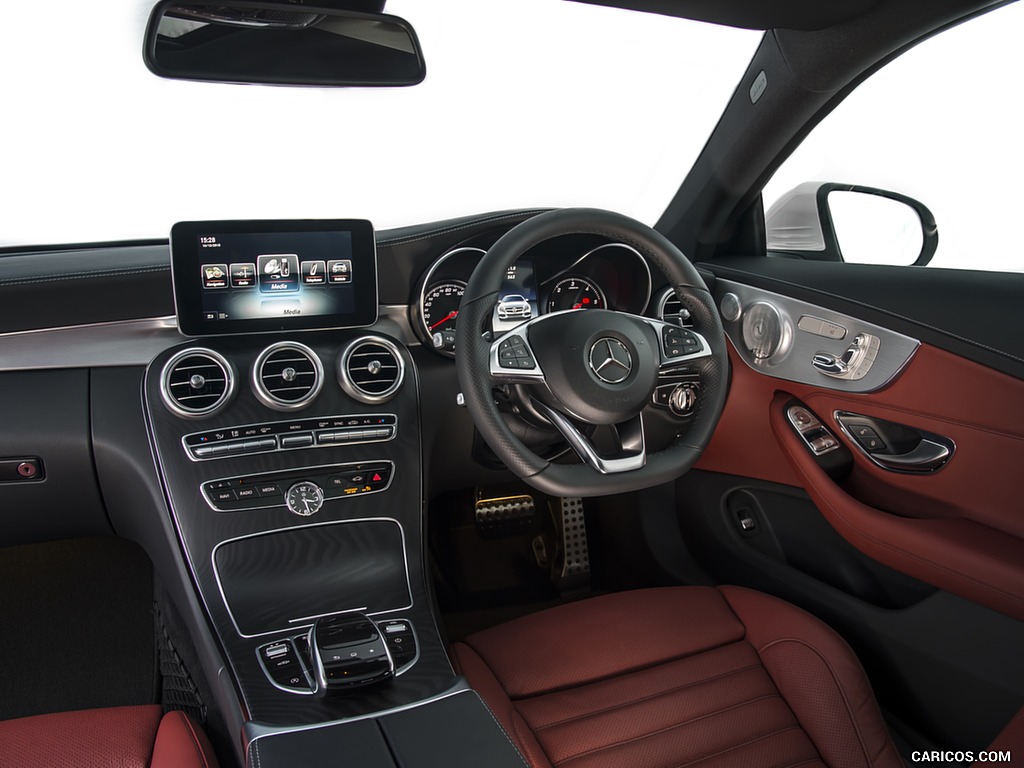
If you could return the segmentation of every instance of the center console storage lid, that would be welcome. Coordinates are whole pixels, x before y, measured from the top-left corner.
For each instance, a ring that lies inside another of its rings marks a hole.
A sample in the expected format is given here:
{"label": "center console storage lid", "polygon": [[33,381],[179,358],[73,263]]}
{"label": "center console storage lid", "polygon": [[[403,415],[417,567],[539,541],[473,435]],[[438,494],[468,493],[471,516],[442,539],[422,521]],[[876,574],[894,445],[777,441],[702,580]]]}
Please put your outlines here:
{"label": "center console storage lid", "polygon": [[490,711],[475,692],[468,691],[432,702],[428,705],[407,709],[380,718],[379,722],[399,768],[478,768],[483,765],[492,768],[526,768],[527,764]]}
{"label": "center console storage lid", "polygon": [[247,754],[247,768],[345,768],[352,766],[367,768],[528,768],[527,764],[475,691],[464,689],[457,693],[378,717],[261,735],[250,742]]}
{"label": "center console storage lid", "polygon": [[346,766],[364,766],[368,768],[396,768],[376,720],[367,719],[336,725],[303,729],[265,736],[251,742],[247,750],[247,768],[342,768]]}

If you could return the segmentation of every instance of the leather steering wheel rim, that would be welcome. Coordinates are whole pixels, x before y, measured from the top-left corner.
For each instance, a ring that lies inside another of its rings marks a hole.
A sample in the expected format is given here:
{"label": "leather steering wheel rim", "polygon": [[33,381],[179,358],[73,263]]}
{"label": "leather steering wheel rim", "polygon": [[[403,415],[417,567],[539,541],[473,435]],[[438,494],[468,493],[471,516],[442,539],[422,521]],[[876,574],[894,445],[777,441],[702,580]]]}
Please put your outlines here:
{"label": "leather steering wheel rim", "polygon": [[[591,208],[568,208],[542,213],[515,226],[497,241],[482,258],[470,278],[459,311],[459,339],[456,351],[457,370],[466,405],[482,437],[512,472],[536,489],[554,496],[592,496],[628,492],[670,481],[692,468],[708,444],[724,408],[728,387],[728,356],[723,327],[712,296],[699,273],[677,247],[654,229],[622,214]],[[690,363],[689,369],[700,375],[700,392],[690,429],[663,450],[646,454],[646,462],[641,468],[606,475],[586,464],[557,464],[546,461],[527,447],[509,428],[494,401],[489,359],[492,342],[482,334],[489,323],[506,270],[530,248],[553,237],[569,234],[598,235],[633,247],[661,271],[693,319],[712,354]]]}

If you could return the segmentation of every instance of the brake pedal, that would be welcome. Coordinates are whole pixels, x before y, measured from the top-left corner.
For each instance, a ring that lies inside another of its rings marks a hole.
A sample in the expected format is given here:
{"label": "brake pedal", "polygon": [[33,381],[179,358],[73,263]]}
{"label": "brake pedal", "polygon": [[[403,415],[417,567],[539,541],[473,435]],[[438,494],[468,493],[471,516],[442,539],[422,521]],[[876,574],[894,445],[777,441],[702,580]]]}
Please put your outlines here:
{"label": "brake pedal", "polygon": [[520,535],[533,529],[536,518],[536,506],[533,498],[528,495],[512,496],[477,500],[475,504],[475,522],[477,530],[482,537],[487,538]]}

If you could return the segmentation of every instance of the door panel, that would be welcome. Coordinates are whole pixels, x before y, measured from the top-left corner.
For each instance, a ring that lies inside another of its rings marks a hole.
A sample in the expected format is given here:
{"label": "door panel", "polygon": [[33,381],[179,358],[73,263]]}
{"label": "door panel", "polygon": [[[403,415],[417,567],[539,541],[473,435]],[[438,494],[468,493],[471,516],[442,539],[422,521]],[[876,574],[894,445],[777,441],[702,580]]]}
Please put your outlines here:
{"label": "door panel", "polygon": [[[860,395],[778,379],[759,373],[743,362],[731,344],[732,384],[723,418],[698,468],[804,488],[837,531],[863,552],[896,569],[1017,618],[1024,618],[1024,515],[1013,477],[1024,464],[1024,425],[1020,403],[1024,401],[1024,381],[929,344],[922,344],[899,375],[885,388]],[[957,445],[952,459],[935,473],[920,475],[894,473],[874,465],[841,430],[832,415],[839,410],[880,418],[950,438]],[[795,397],[812,409],[831,432],[851,449],[854,463],[848,477],[838,484],[820,468],[786,420],[782,406]]]}

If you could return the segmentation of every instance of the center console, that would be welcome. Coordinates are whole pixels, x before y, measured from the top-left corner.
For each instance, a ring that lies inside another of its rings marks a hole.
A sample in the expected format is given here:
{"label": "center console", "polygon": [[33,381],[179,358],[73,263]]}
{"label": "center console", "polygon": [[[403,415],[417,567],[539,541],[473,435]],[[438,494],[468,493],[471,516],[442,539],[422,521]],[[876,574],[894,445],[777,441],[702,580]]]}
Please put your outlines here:
{"label": "center console", "polygon": [[[455,706],[487,713],[479,699],[455,678],[430,607],[424,558],[424,510],[418,381],[410,353],[375,320],[377,301],[372,229],[364,222],[205,222],[177,225],[172,236],[172,260],[179,325],[183,333],[201,336],[160,354],[147,369],[143,392],[151,440],[175,528],[198,595],[224,655],[246,722],[246,744],[264,740],[264,752],[273,752],[283,735],[317,730],[320,745],[333,724],[336,739],[355,738],[368,727],[353,725],[390,716],[393,730],[421,716],[396,714],[422,708],[425,721]],[[488,727],[506,752],[509,743],[489,715]],[[469,699],[440,704],[455,694]]]}
{"label": "center console", "polygon": [[[423,507],[417,381],[408,353],[388,337],[359,330],[308,333],[289,345],[285,362],[264,354],[276,341],[261,335],[208,339],[169,351],[152,362],[145,381],[145,395],[152,436],[175,525],[197,589],[228,660],[250,720],[281,726],[332,721],[407,705],[446,691],[454,678],[429,607],[423,559]],[[393,670],[387,680],[334,696],[318,688],[316,648],[309,641],[317,621],[361,616],[374,627]],[[303,380],[303,405],[294,409],[283,399],[268,406],[253,381],[273,386],[290,369],[315,371]],[[352,367],[368,368],[374,362],[391,370],[386,399],[352,382]],[[343,369],[340,363],[354,348],[367,359]],[[354,397],[340,382],[357,389]]]}

